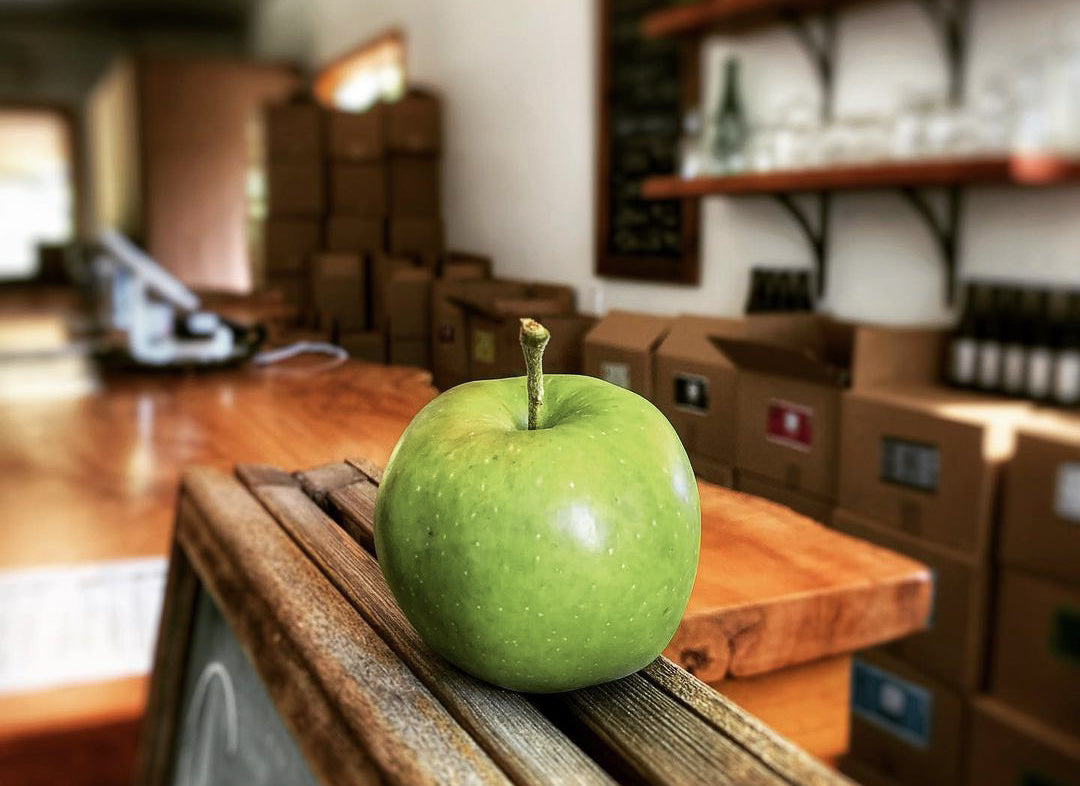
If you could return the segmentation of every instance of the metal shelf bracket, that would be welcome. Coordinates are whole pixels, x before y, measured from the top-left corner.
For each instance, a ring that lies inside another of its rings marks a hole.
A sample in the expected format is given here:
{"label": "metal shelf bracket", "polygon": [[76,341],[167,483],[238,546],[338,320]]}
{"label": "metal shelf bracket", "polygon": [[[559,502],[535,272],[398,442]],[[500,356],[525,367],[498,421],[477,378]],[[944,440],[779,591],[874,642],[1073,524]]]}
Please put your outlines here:
{"label": "metal shelf bracket", "polygon": [[822,297],[825,291],[826,271],[827,237],[831,196],[828,192],[823,191],[817,193],[817,202],[818,214],[816,224],[790,193],[776,193],[772,196],[781,204],[794,219],[805,235],[814,257],[817,297]]}
{"label": "metal shelf bracket", "polygon": [[823,120],[828,121],[833,117],[835,61],[837,40],[837,25],[835,12],[831,9],[826,9],[815,15],[820,21],[820,25],[812,25],[807,14],[794,10],[788,10],[783,13],[783,19],[810,59],[816,73],[823,94],[822,111]]}
{"label": "metal shelf bracket", "polygon": [[958,185],[946,189],[946,206],[944,218],[939,217],[933,206],[927,198],[925,192],[910,187],[900,189],[901,193],[924,220],[939,247],[945,275],[946,302],[950,305],[954,304],[956,293],[956,280],[958,256],[958,244],[962,207],[962,190]]}
{"label": "metal shelf bracket", "polygon": [[940,38],[948,68],[949,96],[954,103],[959,103],[963,96],[964,71],[967,52],[967,32],[970,28],[968,24],[970,12],[970,0],[914,0],[924,10],[934,25]]}

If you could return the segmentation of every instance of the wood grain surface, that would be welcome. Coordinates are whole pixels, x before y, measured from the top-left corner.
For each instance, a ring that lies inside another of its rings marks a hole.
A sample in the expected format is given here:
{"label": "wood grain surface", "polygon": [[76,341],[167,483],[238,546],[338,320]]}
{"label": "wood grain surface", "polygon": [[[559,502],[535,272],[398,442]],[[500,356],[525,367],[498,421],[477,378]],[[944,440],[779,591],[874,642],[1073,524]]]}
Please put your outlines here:
{"label": "wood grain surface", "polygon": [[[843,779],[780,737],[720,695],[662,658],[645,671],[605,685],[539,699],[540,706],[551,715],[622,781],[664,784],[843,784]],[[603,775],[592,764],[581,776],[575,772],[584,755],[546,722],[525,696],[490,687],[459,672],[427,649],[396,605],[372,556],[318,509],[313,499],[291,483],[276,484],[253,482],[252,491],[335,585],[514,780],[521,783],[588,782]],[[337,507],[332,501],[336,492],[371,480],[355,481],[347,471],[322,467],[319,478],[340,478],[343,489],[319,488],[317,495],[338,518],[358,515],[368,521],[373,513],[374,496],[363,502],[356,496],[351,507]],[[240,467],[237,474],[247,478],[270,477],[263,471],[256,472]]]}

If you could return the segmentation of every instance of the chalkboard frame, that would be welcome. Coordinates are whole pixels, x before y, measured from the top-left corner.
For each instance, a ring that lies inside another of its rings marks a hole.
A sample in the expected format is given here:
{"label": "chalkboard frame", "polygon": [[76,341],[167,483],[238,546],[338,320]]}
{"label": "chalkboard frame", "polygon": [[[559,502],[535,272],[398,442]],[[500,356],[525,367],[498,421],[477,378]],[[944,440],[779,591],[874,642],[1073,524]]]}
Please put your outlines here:
{"label": "chalkboard frame", "polygon": [[[700,200],[693,198],[682,199],[682,220],[681,224],[682,252],[680,256],[642,256],[612,253],[608,244],[610,228],[609,213],[612,197],[609,180],[612,166],[611,126],[612,116],[610,97],[612,81],[612,50],[609,23],[612,5],[620,0],[600,0],[597,4],[598,58],[597,116],[598,120],[596,143],[597,173],[595,211],[595,272],[598,276],[691,285],[699,284],[700,278],[699,231],[700,219]],[[680,42],[680,83],[682,108],[688,108],[699,101],[700,72],[700,42],[696,36]]]}

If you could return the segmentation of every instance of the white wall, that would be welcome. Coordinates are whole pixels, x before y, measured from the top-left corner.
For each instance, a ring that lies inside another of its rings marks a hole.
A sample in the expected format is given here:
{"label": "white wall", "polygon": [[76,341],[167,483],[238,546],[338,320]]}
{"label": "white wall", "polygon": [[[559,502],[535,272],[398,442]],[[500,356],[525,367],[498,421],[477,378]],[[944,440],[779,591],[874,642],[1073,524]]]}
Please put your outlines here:
{"label": "white wall", "polygon": [[[446,99],[444,201],[450,246],[493,253],[498,275],[563,281],[577,286],[583,310],[623,307],[655,312],[740,313],[751,266],[763,264],[809,265],[811,259],[799,230],[778,205],[766,198],[710,198],[704,202],[701,286],[683,287],[613,281],[593,277],[596,3],[589,0],[268,0],[255,27],[255,47],[266,56],[305,56],[314,67],[388,27],[397,25],[407,33],[410,79],[439,88]],[[887,322],[939,322],[947,319],[939,258],[923,223],[897,194],[883,191],[837,196],[834,202],[825,308],[843,316]],[[967,192],[960,274],[1080,283],[1080,187],[1037,190],[982,188]],[[905,89],[945,89],[944,65],[933,30],[914,0],[898,0],[853,8],[842,14],[836,107],[841,116],[892,111]],[[703,54],[705,106],[711,104],[721,57],[729,51],[742,57],[745,102],[752,121],[768,121],[794,100],[820,101],[805,56],[786,29],[776,28],[744,37],[711,39]],[[975,0],[968,83],[979,85],[986,75],[1046,48],[1063,29],[1080,30],[1080,4],[1072,0]]]}

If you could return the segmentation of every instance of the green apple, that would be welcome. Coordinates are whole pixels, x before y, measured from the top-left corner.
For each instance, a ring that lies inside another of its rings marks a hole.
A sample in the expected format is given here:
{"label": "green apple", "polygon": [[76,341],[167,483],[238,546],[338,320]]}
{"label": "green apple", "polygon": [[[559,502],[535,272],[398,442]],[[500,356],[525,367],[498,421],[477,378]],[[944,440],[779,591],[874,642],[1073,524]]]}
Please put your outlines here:
{"label": "green apple", "polygon": [[529,377],[469,382],[441,394],[417,415],[391,453],[375,509],[375,547],[384,576],[408,619],[431,648],[465,671],[502,687],[529,692],[564,691],[619,678],[646,666],[664,649],[679,625],[695,580],[700,548],[700,509],[696,482],[685,452],[671,425],[655,407],[639,395],[590,376],[542,375],[539,360],[549,334],[539,323],[523,319],[522,336]]}

